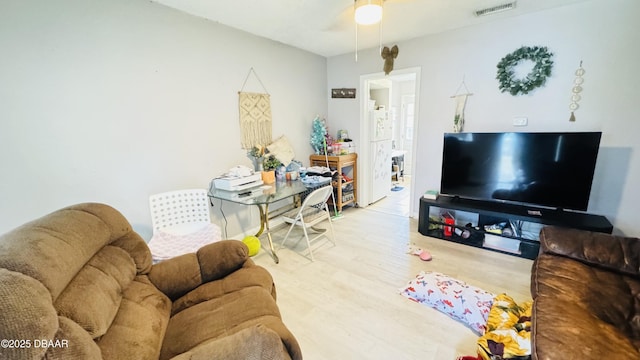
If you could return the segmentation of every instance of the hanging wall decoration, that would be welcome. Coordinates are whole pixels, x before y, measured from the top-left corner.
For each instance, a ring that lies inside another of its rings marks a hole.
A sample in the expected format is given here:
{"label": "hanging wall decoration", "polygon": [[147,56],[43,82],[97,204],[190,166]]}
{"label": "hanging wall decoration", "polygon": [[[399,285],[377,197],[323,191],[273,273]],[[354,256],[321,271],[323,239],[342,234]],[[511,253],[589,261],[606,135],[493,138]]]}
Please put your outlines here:
{"label": "hanging wall decoration", "polygon": [[450,97],[455,99],[455,110],[454,119],[453,132],[458,133],[463,131],[465,117],[464,113],[466,105],[467,99],[469,96],[474,95],[468,89],[465,82],[463,76],[463,81],[459,86],[455,93],[456,94]]}
{"label": "hanging wall decoration", "polygon": [[[545,47],[534,46],[534,47],[523,46],[502,58],[497,65],[497,74],[496,78],[499,82],[499,89],[503,92],[508,92],[514,96],[522,94],[527,94],[534,89],[544,85],[548,76],[550,76],[553,64],[552,58],[553,54]],[[528,60],[534,62],[532,70],[523,78],[517,78],[514,69],[522,60]]]}
{"label": "hanging wall decoration", "polygon": [[354,88],[335,88],[331,90],[331,97],[334,98],[355,98],[356,96],[356,89]]}
{"label": "hanging wall decoration", "polygon": [[381,56],[384,60],[383,70],[385,73],[385,75],[387,75],[393,70],[394,64],[394,59],[398,57],[399,50],[397,45],[395,45],[390,49],[386,46],[382,49],[381,54]]}
{"label": "hanging wall decoration", "polygon": [[[242,149],[251,149],[254,147],[260,147],[271,143],[272,139],[272,122],[270,102],[270,96],[266,89],[258,77],[253,68],[251,68],[239,93],[239,112]],[[249,77],[253,73],[264,89],[265,93],[261,93],[243,92],[244,88]]]}
{"label": "hanging wall decoration", "polygon": [[573,85],[572,90],[571,102],[569,106],[571,113],[569,121],[573,122],[577,121],[574,113],[579,107],[578,102],[582,99],[580,94],[583,90],[582,85],[584,82],[583,75],[584,77],[585,71],[582,66],[582,62],[581,60],[578,68],[575,72],[575,77]]}

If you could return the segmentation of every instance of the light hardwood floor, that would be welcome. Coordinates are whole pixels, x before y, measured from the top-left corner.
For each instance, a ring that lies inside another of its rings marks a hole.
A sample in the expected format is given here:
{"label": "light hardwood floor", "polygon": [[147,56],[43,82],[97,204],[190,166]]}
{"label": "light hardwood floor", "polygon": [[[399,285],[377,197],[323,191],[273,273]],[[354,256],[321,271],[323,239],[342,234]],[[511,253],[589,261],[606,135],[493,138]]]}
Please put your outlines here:
{"label": "light hardwood floor", "polygon": [[[336,233],[336,246],[322,240],[314,249],[315,263],[293,251],[306,249],[304,241],[295,249],[291,249],[292,243],[279,250],[280,264],[275,264],[265,249],[254,257],[255,261],[269,270],[274,278],[278,295],[278,302],[284,321],[300,343],[305,359],[413,359],[454,360],[458,355],[475,355],[477,335],[466,326],[427,306],[410,301],[399,294],[399,289],[416,276],[421,270],[441,272],[496,294],[507,293],[517,301],[529,300],[530,270],[533,261],[423,236],[417,232],[417,219],[392,214],[388,207],[377,204],[366,208],[345,208],[342,218],[333,222]],[[433,261],[425,262],[407,252],[410,246],[428,249],[433,257]],[[274,240],[278,245],[287,230],[283,226],[274,230]]]}

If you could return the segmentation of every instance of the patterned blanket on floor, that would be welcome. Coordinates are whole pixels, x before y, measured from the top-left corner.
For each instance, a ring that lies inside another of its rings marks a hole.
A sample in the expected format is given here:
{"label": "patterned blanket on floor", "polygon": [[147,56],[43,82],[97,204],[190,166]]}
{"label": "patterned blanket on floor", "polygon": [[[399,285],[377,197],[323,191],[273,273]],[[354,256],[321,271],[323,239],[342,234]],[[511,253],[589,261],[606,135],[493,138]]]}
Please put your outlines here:
{"label": "patterned blanket on floor", "polygon": [[512,298],[505,294],[501,294],[495,298],[488,317],[487,324],[487,329],[484,335],[479,338],[478,343],[478,356],[484,360],[499,360],[506,359],[525,360],[530,359],[531,349],[531,318],[532,302],[528,301],[518,305]]}
{"label": "patterned blanket on floor", "polygon": [[454,319],[464,323],[480,335],[477,344],[478,359],[487,360],[529,360],[531,352],[531,338],[530,340],[532,302],[528,301],[518,305],[512,298],[505,294],[496,295],[440,273],[422,271],[404,287],[400,289],[400,294],[413,301],[427,305],[444,313]]}

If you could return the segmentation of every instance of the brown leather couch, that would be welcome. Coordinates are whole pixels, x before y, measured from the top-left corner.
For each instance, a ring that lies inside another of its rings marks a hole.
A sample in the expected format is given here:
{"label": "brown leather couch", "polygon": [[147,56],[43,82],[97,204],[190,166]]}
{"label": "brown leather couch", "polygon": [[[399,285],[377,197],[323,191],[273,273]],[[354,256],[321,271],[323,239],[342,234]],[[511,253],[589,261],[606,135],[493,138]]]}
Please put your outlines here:
{"label": "brown leather couch", "polygon": [[0,236],[0,340],[0,359],[302,359],[301,351],[296,340],[283,323],[276,302],[276,292],[271,275],[249,259],[247,246],[239,241],[227,240],[207,245],[197,251],[153,265],[147,245],[118,211],[106,205],[93,203],[73,206],[59,210]]}
{"label": "brown leather couch", "polygon": [[570,359],[617,359],[640,359],[640,239],[569,229],[546,227],[540,232],[541,252],[533,264],[531,290],[534,301],[532,316],[532,356],[533,360]]}

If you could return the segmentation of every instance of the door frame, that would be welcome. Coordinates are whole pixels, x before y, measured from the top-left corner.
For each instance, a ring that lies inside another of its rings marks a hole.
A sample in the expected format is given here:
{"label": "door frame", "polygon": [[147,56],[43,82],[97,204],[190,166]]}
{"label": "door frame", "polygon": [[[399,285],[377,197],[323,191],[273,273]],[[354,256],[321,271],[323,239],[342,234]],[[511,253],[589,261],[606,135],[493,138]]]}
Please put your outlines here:
{"label": "door frame", "polygon": [[[369,193],[370,183],[371,169],[369,165],[371,156],[370,151],[370,123],[368,119],[369,112],[368,108],[369,104],[370,82],[376,80],[387,78],[391,78],[413,74],[415,75],[415,100],[414,129],[412,145],[412,155],[415,161],[417,147],[416,134],[418,134],[419,118],[419,110],[421,67],[412,67],[402,69],[394,70],[391,75],[386,75],[382,72],[360,75],[360,102],[359,107],[360,139],[361,143],[358,155],[358,161],[360,165],[358,168],[358,205],[362,207],[368,206],[370,199]],[[413,199],[415,195],[415,182],[412,181],[410,188],[410,198]],[[410,206],[409,213],[414,214],[415,201],[410,201]],[[416,174],[415,167],[417,162],[413,161],[411,165],[411,173]]]}
{"label": "door frame", "polygon": [[[400,102],[402,107],[400,114],[400,121],[402,133],[401,135],[403,139],[402,146],[403,150],[406,146],[405,145],[406,139],[403,138],[406,133],[407,104],[412,103],[414,107],[413,120],[413,125],[415,128],[416,120],[415,108],[416,100],[415,93],[414,95],[402,95]],[[410,156],[405,157],[405,167],[408,162],[410,164],[409,171],[405,171],[405,173],[411,174],[412,166],[414,156],[413,151],[413,142],[415,139],[415,132],[413,132],[411,139],[412,144],[410,152]],[[412,98],[412,102],[408,102],[404,101],[408,98]]]}

